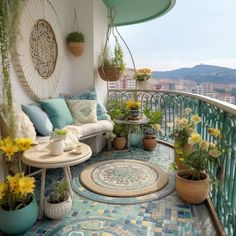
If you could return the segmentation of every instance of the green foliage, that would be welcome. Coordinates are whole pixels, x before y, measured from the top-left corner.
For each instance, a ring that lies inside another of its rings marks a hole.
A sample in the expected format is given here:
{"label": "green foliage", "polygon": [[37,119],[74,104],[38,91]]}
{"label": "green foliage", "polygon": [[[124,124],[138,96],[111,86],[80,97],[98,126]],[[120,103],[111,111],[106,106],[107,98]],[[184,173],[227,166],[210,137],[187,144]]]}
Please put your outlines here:
{"label": "green foliage", "polygon": [[84,36],[81,32],[75,31],[77,32],[72,32],[67,35],[66,40],[68,42],[84,42]]}
{"label": "green foliage", "polygon": [[15,134],[14,125],[15,127],[13,111],[12,90],[11,82],[10,77],[10,70],[9,63],[10,65],[9,52],[10,48],[13,48],[16,36],[18,23],[18,19],[22,1],[20,0],[1,0],[0,3],[0,60],[2,65],[3,85],[3,101],[5,105],[4,108],[3,113],[6,118],[10,130],[10,136],[13,138]]}
{"label": "green foliage", "polygon": [[126,102],[124,101],[113,99],[109,99],[107,103],[107,109],[108,113],[110,116],[112,120],[118,119],[122,120],[127,118],[129,115],[129,110],[126,105]]}
{"label": "green foliage", "polygon": [[117,42],[115,43],[114,52],[114,56],[109,55],[109,48],[108,46],[102,50],[101,61],[101,66],[115,66],[120,68],[120,72],[121,71],[123,72],[125,69],[124,57],[122,49],[119,43]]}
{"label": "green foliage", "polygon": [[57,204],[55,203],[60,203],[67,200],[69,196],[70,192],[69,191],[69,185],[67,181],[63,180],[59,181],[54,181],[52,185],[52,190],[47,199],[47,202]]}
{"label": "green foliage", "polygon": [[126,126],[127,125],[121,124],[119,124],[115,123],[113,131],[114,134],[119,137],[127,136],[128,132],[128,130]]}
{"label": "green foliage", "polygon": [[152,111],[151,109],[145,108],[143,110],[143,114],[149,119],[151,124],[161,124],[162,119],[162,115],[163,116],[161,111],[157,110],[159,111]]}

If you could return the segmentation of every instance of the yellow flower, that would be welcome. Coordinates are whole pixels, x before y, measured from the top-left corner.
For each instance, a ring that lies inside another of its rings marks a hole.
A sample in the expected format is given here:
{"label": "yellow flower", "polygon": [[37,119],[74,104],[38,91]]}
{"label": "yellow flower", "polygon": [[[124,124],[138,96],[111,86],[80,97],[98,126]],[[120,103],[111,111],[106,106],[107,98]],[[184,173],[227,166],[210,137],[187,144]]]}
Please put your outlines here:
{"label": "yellow flower", "polygon": [[127,101],[126,105],[128,109],[139,109],[141,106],[141,102],[137,101]]}
{"label": "yellow flower", "polygon": [[209,145],[208,142],[202,140],[200,143],[200,146],[202,150],[208,150]]}
{"label": "yellow flower", "polygon": [[13,141],[10,137],[8,137],[2,140],[1,141],[0,146],[0,150],[8,157],[9,161],[15,153],[18,152],[18,147]]}
{"label": "yellow flower", "polygon": [[219,157],[221,154],[220,150],[217,148],[213,148],[215,149],[211,149],[209,152],[209,155],[215,158]]}
{"label": "yellow flower", "polygon": [[188,139],[188,143],[194,145],[192,144],[197,144],[197,143],[201,142],[202,139],[201,138],[200,134],[196,133],[193,133]]}
{"label": "yellow flower", "polygon": [[32,177],[22,176],[24,177],[20,178],[19,183],[19,192],[22,194],[32,193],[34,192],[35,184],[35,179]]}
{"label": "yellow flower", "polygon": [[221,136],[220,130],[213,128],[209,128],[208,131],[209,134],[215,137],[216,137],[216,138]]}
{"label": "yellow flower", "polygon": [[0,202],[2,200],[5,195],[4,190],[5,192],[5,184],[6,183],[2,182],[0,184]]}
{"label": "yellow flower", "polygon": [[201,116],[200,118],[199,116],[195,114],[195,115],[192,116],[191,119],[195,124],[199,124],[197,123],[201,122],[202,118],[201,120]]}
{"label": "yellow flower", "polygon": [[8,180],[10,188],[10,191],[18,194],[19,192],[20,194],[19,187],[19,181],[21,177],[21,175],[22,174],[18,173],[14,176],[7,176],[7,180]]}
{"label": "yellow flower", "polygon": [[150,126],[155,129],[157,132],[162,133],[162,130],[160,124],[154,124]]}
{"label": "yellow flower", "polygon": [[29,149],[30,149],[30,148],[32,144],[32,139],[30,138],[19,138],[15,139],[15,141],[19,148],[19,151],[25,151]]}
{"label": "yellow flower", "polygon": [[185,108],[184,113],[185,115],[189,115],[188,114],[192,113],[192,109],[190,108]]}

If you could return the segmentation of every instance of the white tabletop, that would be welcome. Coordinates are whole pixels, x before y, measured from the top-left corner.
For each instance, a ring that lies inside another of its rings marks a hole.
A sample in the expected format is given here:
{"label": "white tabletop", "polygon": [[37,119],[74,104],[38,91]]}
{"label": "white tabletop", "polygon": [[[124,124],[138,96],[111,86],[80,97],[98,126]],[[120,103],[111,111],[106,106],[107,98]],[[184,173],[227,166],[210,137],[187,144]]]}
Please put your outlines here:
{"label": "white tabletop", "polygon": [[27,151],[23,153],[22,161],[26,164],[30,166],[42,168],[55,168],[75,165],[85,161],[91,157],[92,153],[91,148],[87,145],[83,143],[80,143],[81,149],[81,154],[75,154],[71,151],[67,151],[62,154],[63,155],[54,156],[50,154],[49,144],[41,144],[34,147]]}

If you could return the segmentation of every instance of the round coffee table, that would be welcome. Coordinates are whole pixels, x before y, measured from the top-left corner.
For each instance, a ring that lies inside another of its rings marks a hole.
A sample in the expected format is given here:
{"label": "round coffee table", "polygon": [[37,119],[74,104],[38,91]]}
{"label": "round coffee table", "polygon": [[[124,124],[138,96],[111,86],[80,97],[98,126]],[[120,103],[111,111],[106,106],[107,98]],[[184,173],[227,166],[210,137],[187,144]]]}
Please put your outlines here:
{"label": "round coffee table", "polygon": [[24,153],[23,156],[22,160],[25,164],[33,167],[37,167],[42,169],[41,178],[40,201],[39,215],[39,219],[41,219],[43,211],[43,204],[44,199],[45,185],[46,169],[63,168],[65,177],[69,185],[70,191],[71,195],[72,194],[70,166],[76,165],[83,162],[87,160],[91,157],[92,153],[91,148],[87,145],[83,143],[80,143],[81,147],[81,153],[79,154],[75,154],[69,151],[57,156],[52,156],[49,152],[49,144],[41,144],[32,148]]}

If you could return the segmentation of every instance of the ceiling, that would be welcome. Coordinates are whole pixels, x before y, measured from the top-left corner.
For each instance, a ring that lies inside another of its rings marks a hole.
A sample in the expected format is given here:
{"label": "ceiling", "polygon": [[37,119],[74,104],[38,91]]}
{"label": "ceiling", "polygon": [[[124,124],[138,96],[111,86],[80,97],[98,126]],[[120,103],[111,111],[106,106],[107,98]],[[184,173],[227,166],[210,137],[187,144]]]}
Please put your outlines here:
{"label": "ceiling", "polygon": [[161,16],[165,14],[174,7],[176,0],[103,0],[105,4],[108,8],[110,7],[114,7],[116,11],[115,24],[117,26],[127,25],[132,24],[144,22]]}

